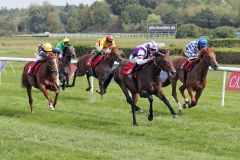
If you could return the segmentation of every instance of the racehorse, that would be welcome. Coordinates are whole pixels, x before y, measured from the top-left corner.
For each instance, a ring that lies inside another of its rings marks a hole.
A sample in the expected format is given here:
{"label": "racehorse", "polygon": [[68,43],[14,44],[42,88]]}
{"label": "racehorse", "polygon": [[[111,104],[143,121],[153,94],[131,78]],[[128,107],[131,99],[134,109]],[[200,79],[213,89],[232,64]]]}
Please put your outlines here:
{"label": "racehorse", "polygon": [[[22,76],[22,88],[26,88],[27,90],[31,112],[33,112],[32,103],[33,103],[32,94],[32,86],[41,90],[46,98],[48,99],[48,103],[51,111],[54,111],[55,107],[57,103],[57,99],[60,91],[58,85],[57,87],[56,81],[58,77],[58,56],[51,52],[50,52],[47,59],[43,61],[34,74],[29,74],[31,68],[34,64],[34,62],[29,62],[25,65]],[[53,103],[52,101],[49,94],[48,95],[47,89],[48,89],[55,92],[55,98]]]}
{"label": "racehorse", "polygon": [[[128,76],[124,71],[124,66],[130,62],[125,62],[125,63],[118,66],[115,71],[114,78],[114,79],[118,84],[122,90],[125,95],[127,103],[131,104],[133,123],[133,125],[137,125],[136,116],[136,112],[139,108],[136,104],[138,96],[137,94],[139,93],[140,97],[144,98],[148,98],[150,104],[149,111],[148,120],[151,121],[153,120],[153,99],[152,95],[156,95],[160,100],[162,100],[169,109],[174,118],[178,118],[174,110],[167,99],[166,98],[163,92],[162,85],[162,81],[160,77],[160,73],[162,69],[168,72],[170,76],[174,76],[176,75],[176,71],[174,67],[173,68],[172,60],[169,55],[170,54],[163,54],[158,52],[155,59],[154,59],[143,66],[137,73],[135,81],[128,77]],[[130,96],[128,91],[130,91],[132,97]]]}
{"label": "racehorse", "polygon": [[100,91],[97,90],[95,91],[101,95],[101,98],[103,98],[103,94],[107,93],[106,92],[107,87],[110,82],[110,81],[113,76],[113,70],[114,61],[122,61],[123,59],[121,56],[122,51],[117,48],[113,48],[110,53],[108,53],[102,56],[102,59],[95,65],[94,70],[93,72],[90,63],[90,61],[92,57],[92,54],[86,54],[79,58],[78,62],[77,63],[77,68],[74,74],[74,76],[73,81],[71,86],[72,88],[75,84],[75,80],[77,76],[83,76],[86,74],[87,79],[88,83],[88,88],[86,88],[86,91],[89,91],[92,87],[89,80],[90,76],[95,76],[99,81],[99,85]]}
{"label": "racehorse", "polygon": [[62,90],[63,90],[67,87],[69,87],[69,75],[71,72],[71,59],[76,57],[76,55],[74,47],[70,45],[69,45],[65,47],[64,46],[63,53],[63,57],[64,58],[60,59],[59,64],[59,78],[62,84]]}
{"label": "racehorse", "polygon": [[[179,78],[182,83],[183,83],[181,87],[179,89],[184,99],[185,103],[184,102],[184,107],[188,107],[191,108],[197,105],[199,99],[206,85],[206,79],[209,67],[210,66],[213,70],[217,70],[218,68],[218,64],[216,60],[216,56],[212,49],[210,48],[203,48],[200,52],[197,59],[195,61],[195,65],[191,66],[191,70],[187,72],[187,76],[185,80],[184,75],[184,64],[186,63],[187,59],[187,58],[180,57],[173,60],[174,67],[175,67],[177,72],[177,76],[174,78],[170,78],[170,80],[172,87],[172,95],[176,103],[178,103],[179,111],[180,113],[182,110],[182,106],[180,102],[178,100],[176,90],[176,85]],[[184,92],[186,88],[188,92],[191,99],[191,103],[186,97]],[[196,92],[194,96],[194,91]]]}

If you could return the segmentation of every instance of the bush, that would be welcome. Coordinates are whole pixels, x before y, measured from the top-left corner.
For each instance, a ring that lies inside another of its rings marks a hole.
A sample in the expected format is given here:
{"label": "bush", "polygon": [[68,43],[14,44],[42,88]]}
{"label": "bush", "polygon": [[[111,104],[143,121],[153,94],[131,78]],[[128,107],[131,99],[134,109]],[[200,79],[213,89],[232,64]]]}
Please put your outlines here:
{"label": "bush", "polygon": [[201,33],[201,28],[197,26],[194,24],[185,24],[187,25],[183,25],[177,30],[176,37],[177,38],[195,38],[200,37]]}
{"label": "bush", "polygon": [[217,28],[213,30],[213,38],[232,38],[236,37],[236,29],[232,27],[223,26],[221,27],[217,27]]}
{"label": "bush", "polygon": [[209,40],[209,47],[225,47],[229,48],[234,47],[239,47],[240,45],[240,39],[235,39],[237,38],[233,39],[230,39],[231,38],[227,39],[217,39]]}

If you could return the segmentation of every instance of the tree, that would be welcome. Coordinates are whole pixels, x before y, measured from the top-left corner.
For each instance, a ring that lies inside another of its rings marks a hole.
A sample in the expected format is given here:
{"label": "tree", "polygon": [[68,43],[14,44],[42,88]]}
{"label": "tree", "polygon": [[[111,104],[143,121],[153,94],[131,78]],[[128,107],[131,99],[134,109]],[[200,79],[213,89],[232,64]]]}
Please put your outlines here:
{"label": "tree", "polygon": [[113,14],[121,16],[121,14],[122,16],[125,9],[128,5],[134,4],[138,4],[139,3],[138,0],[107,0],[105,1],[109,4]]}
{"label": "tree", "polygon": [[152,23],[156,23],[161,24],[162,23],[160,15],[157,15],[153,13],[151,14],[149,14],[147,20],[148,25],[149,24]]}
{"label": "tree", "polygon": [[149,12],[150,11],[146,8],[138,4],[134,4],[136,5],[129,5],[127,6],[125,12],[124,10],[124,14],[123,18],[125,23],[128,22],[135,24],[140,23],[141,23],[142,20],[146,20],[148,16]]}
{"label": "tree", "polygon": [[194,16],[190,22],[191,22],[201,27],[206,28],[215,28],[217,27],[219,23],[219,19],[218,15],[214,14],[209,8],[205,8],[207,9],[204,9],[199,12]]}

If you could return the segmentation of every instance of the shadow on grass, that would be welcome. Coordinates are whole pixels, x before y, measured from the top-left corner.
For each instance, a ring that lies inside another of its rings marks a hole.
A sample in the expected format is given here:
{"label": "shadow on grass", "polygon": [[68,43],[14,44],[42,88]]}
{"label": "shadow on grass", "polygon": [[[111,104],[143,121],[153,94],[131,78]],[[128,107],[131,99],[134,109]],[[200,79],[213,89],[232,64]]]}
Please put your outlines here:
{"label": "shadow on grass", "polygon": [[29,112],[17,110],[0,110],[0,116],[12,117],[19,118],[26,115],[31,114],[30,110]]}

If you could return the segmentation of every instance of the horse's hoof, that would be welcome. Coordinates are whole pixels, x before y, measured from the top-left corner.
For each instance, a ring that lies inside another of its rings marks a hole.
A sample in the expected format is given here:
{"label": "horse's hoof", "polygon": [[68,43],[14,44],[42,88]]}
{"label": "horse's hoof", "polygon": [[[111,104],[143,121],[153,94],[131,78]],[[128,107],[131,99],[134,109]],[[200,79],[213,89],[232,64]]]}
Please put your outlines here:
{"label": "horse's hoof", "polygon": [[86,91],[90,91],[91,88],[86,88]]}
{"label": "horse's hoof", "polygon": [[187,109],[188,108],[188,104],[184,103],[186,104],[183,104],[183,109]]}
{"label": "horse's hoof", "polygon": [[178,115],[181,115],[182,114],[182,110],[178,110]]}
{"label": "horse's hoof", "polygon": [[150,121],[152,121],[153,120],[153,116],[150,116],[149,114],[148,119]]}
{"label": "horse's hoof", "polygon": [[133,123],[133,126],[138,126],[138,123]]}
{"label": "horse's hoof", "polygon": [[179,119],[179,116],[177,115],[173,115],[173,118]]}

